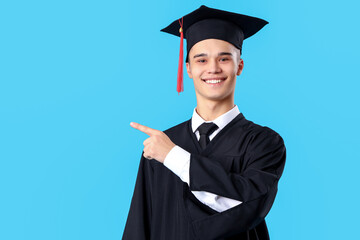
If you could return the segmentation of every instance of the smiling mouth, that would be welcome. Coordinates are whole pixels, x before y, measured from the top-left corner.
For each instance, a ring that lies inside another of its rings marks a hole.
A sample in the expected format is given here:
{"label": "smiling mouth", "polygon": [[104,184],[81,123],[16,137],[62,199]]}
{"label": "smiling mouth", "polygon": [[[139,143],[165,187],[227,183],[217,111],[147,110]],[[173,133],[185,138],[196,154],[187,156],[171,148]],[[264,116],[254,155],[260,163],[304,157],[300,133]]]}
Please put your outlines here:
{"label": "smiling mouth", "polygon": [[218,77],[214,78],[206,78],[201,80],[209,84],[217,84],[222,82],[226,80],[226,78],[224,77]]}

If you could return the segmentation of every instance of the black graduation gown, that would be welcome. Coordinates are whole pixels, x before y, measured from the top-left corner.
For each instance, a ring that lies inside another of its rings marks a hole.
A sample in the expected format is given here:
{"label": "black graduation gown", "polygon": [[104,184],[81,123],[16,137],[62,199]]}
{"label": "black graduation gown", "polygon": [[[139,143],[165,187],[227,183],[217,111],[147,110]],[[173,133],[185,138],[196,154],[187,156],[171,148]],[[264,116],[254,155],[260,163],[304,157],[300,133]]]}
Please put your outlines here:
{"label": "black graduation gown", "polygon": [[[284,168],[286,153],[284,142],[280,135],[268,127],[258,125],[248,120],[240,113],[214,137],[203,152],[191,128],[191,119],[164,131],[174,143],[191,153],[190,162],[190,187],[161,163],[141,157],[135,188],[123,236],[123,240],[192,240],[229,239],[260,240],[269,239],[267,227],[264,219],[273,204],[277,190],[277,185]],[[222,196],[242,201],[241,204],[222,212],[218,212],[203,204],[190,191],[206,191]]]}

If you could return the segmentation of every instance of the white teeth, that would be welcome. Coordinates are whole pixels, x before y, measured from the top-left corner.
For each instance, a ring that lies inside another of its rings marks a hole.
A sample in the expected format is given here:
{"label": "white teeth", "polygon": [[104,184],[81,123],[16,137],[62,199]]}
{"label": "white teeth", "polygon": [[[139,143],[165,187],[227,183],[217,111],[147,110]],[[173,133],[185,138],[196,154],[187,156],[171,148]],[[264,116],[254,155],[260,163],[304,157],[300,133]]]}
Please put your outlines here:
{"label": "white teeth", "polygon": [[205,80],[206,83],[218,83],[222,81],[223,80]]}

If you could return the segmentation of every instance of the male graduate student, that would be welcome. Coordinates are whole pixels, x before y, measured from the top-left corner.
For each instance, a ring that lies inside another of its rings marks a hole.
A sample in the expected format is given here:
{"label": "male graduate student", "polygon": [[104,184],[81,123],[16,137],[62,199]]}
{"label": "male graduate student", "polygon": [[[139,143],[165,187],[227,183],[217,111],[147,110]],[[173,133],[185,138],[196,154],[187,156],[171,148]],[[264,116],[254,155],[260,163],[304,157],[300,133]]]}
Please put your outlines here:
{"label": "male graduate student", "polygon": [[[277,191],[277,185],[284,168],[286,151],[282,137],[276,132],[268,127],[256,124],[246,118],[234,103],[234,94],[236,79],[242,72],[244,64],[241,58],[242,41],[256,33],[269,22],[261,19],[202,6],[172,23],[161,31],[187,39],[186,69],[189,76],[193,80],[197,99],[197,105],[193,112],[192,118],[162,132],[133,122],[130,125],[150,136],[144,142],[144,149],[139,168],[134,192],[123,236],[124,240],[203,240],[218,239],[257,240],[269,239],[265,217],[273,204]],[[181,70],[178,84],[181,91]]]}

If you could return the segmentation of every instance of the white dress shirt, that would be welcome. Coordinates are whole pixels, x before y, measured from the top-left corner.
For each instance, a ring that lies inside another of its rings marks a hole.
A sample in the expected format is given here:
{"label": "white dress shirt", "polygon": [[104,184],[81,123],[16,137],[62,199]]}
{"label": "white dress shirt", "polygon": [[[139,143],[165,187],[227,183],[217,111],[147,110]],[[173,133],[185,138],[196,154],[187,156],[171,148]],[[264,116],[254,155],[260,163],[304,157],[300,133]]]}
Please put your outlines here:
{"label": "white dress shirt", "polygon": [[[178,176],[184,182],[190,185],[189,175],[190,165],[190,156],[191,154],[182,148],[176,145],[176,146],[172,148],[166,157],[164,161],[164,165]],[[229,122],[231,122],[240,112],[236,104],[232,109],[218,117],[212,121],[206,121],[199,116],[195,107],[192,116],[192,130],[195,134],[198,141],[200,137],[199,131],[197,129],[202,123],[207,122],[211,122],[215,123],[219,128],[209,135],[210,142]],[[199,201],[213,209],[219,212],[224,211],[242,203],[241,201],[236,200],[214,194],[209,192],[203,191],[191,191]]]}

